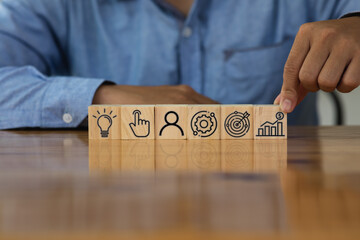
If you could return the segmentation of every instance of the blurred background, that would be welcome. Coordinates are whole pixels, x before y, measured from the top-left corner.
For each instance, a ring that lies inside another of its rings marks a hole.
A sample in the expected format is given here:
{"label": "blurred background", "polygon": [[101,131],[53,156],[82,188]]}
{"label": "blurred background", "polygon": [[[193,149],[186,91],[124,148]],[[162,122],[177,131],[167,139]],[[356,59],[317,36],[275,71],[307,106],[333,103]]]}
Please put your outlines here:
{"label": "blurred background", "polygon": [[337,92],[335,94],[331,94],[323,92],[318,92],[318,100],[317,105],[319,116],[319,125],[323,126],[340,125],[349,125],[347,126],[356,125],[360,125],[360,88],[359,88],[350,93],[344,94]]}
{"label": "blurred background", "polygon": [[318,92],[318,101],[317,106],[319,114],[319,120],[320,125],[327,126],[332,125],[336,125],[339,117],[338,115],[341,114],[342,120],[343,125],[360,125],[360,90],[359,88],[350,93],[344,94],[337,92],[336,91],[336,95],[339,101],[340,105],[340,110],[334,100],[334,96],[328,93],[322,92]]}

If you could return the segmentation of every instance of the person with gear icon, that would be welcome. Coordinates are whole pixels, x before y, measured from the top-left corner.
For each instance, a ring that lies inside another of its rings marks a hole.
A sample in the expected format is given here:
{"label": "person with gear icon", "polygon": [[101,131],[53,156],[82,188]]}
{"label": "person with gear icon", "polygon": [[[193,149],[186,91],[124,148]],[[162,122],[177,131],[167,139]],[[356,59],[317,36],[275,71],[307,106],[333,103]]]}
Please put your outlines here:
{"label": "person with gear icon", "polygon": [[[182,128],[178,125],[179,117],[179,115],[174,111],[170,111],[165,114],[164,120],[166,124],[167,125],[164,125],[160,131],[159,136],[162,136],[163,131],[168,127],[173,126],[178,128],[181,133],[181,136],[184,136],[184,132]],[[168,118],[170,114],[174,115],[175,116],[175,120],[172,122],[169,121]]]}
{"label": "person with gear icon", "polygon": [[194,136],[199,136],[204,138],[210,136],[216,131],[217,127],[217,120],[215,116],[215,113],[206,111],[201,111],[199,112],[198,112],[192,117],[191,122],[191,126]]}

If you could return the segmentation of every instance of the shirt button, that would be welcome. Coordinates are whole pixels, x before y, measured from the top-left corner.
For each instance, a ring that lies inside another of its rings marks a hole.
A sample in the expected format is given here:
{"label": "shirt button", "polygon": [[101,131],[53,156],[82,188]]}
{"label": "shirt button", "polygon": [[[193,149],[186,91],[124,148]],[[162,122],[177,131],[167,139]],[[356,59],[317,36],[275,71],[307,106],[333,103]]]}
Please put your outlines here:
{"label": "shirt button", "polygon": [[65,113],[63,116],[63,121],[66,123],[71,123],[73,119],[72,117],[69,113]]}
{"label": "shirt button", "polygon": [[184,38],[185,37],[187,38],[190,37],[192,34],[192,29],[189,27],[185,27],[183,30],[182,34]]}

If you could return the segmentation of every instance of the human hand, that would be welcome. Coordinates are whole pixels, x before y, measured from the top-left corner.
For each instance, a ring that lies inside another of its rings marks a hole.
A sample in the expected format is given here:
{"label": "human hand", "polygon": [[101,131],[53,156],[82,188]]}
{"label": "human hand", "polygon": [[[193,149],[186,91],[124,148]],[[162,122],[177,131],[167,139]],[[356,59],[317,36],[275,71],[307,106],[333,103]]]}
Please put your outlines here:
{"label": "human hand", "polygon": [[302,25],[296,37],[284,69],[282,90],[273,103],[280,104],[283,112],[290,113],[302,101],[308,92],[315,92],[321,89],[327,92],[331,92],[337,89],[341,92],[346,93],[350,92],[359,86],[360,82],[360,17],[350,17],[348,18],[310,23]]}
{"label": "human hand", "polygon": [[186,85],[166,86],[140,86],[118,85],[102,85],[96,92],[93,100],[93,104],[218,104],[209,98],[198,93],[190,87]]}

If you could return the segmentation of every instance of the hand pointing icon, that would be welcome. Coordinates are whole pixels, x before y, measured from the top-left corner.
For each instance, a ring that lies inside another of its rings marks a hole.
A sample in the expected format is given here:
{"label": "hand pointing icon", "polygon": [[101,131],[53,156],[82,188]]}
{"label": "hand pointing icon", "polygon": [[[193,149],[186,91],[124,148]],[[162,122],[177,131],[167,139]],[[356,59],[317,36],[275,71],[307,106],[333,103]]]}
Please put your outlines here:
{"label": "hand pointing icon", "polygon": [[150,132],[150,121],[142,119],[140,119],[141,112],[139,110],[135,110],[133,113],[134,117],[134,122],[129,124],[130,127],[133,133],[136,137],[145,137],[149,136]]}

